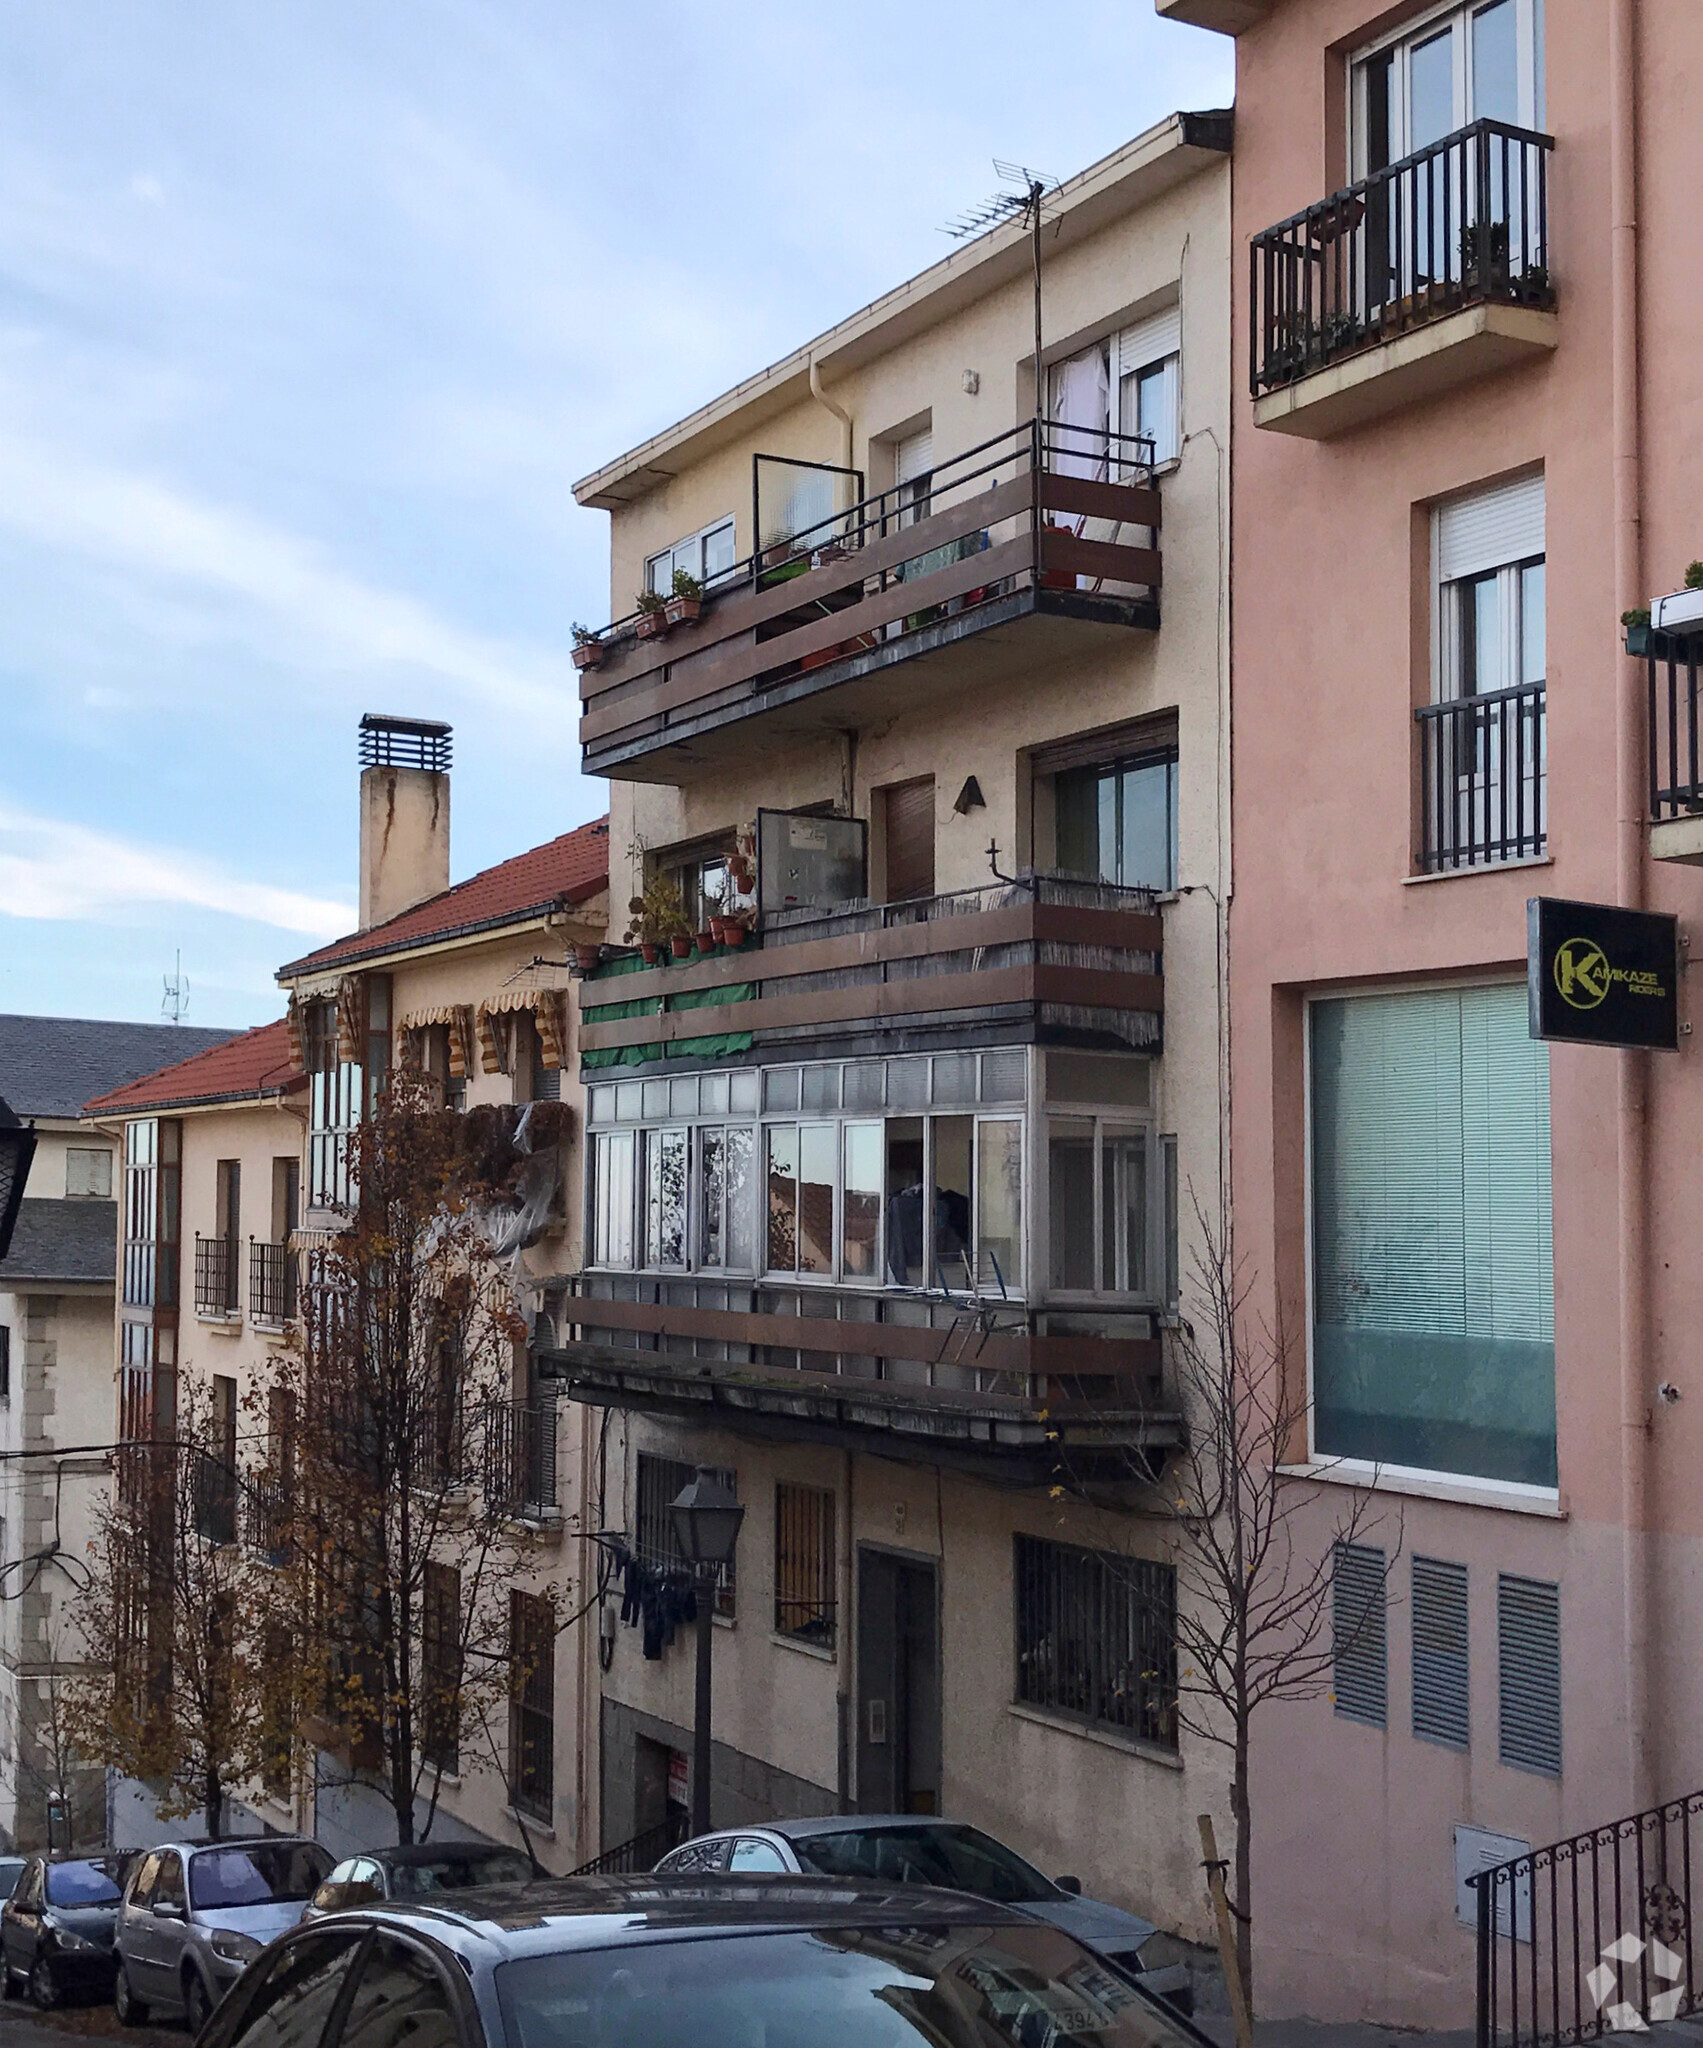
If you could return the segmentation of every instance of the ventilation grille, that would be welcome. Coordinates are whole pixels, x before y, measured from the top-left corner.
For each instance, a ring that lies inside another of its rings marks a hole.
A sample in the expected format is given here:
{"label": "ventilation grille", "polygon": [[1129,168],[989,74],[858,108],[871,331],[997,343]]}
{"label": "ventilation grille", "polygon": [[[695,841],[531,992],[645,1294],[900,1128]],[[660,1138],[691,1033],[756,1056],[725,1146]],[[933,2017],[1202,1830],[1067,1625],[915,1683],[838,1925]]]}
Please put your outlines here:
{"label": "ventilation grille", "polygon": [[446,723],[368,713],[359,722],[359,760],[361,767],[389,766],[447,773],[451,767],[452,727]]}
{"label": "ventilation grille", "polygon": [[1412,1648],[1413,1670],[1412,1725],[1414,1736],[1465,1750],[1469,1745],[1468,1577],[1466,1565],[1416,1556],[1412,1568]]}
{"label": "ventilation grille", "polygon": [[1553,1776],[1561,1775],[1561,1701],[1558,1585],[1503,1573],[1498,1580],[1499,1753],[1502,1763]]}
{"label": "ventilation grille", "polygon": [[1387,1605],[1385,1552],[1379,1547],[1338,1542],[1333,1548],[1333,1701],[1338,1715],[1381,1728],[1387,1724]]}

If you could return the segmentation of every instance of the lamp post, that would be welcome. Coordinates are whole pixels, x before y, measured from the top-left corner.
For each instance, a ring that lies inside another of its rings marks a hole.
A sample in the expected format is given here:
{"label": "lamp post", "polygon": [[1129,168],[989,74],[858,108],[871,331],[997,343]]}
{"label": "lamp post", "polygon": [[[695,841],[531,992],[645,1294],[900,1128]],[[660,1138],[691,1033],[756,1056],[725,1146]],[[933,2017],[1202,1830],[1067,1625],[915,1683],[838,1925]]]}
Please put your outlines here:
{"label": "lamp post", "polygon": [[36,1145],[35,1129],[23,1123],[0,1096],[0,1259],[4,1259],[9,1249]]}
{"label": "lamp post", "polygon": [[691,1828],[694,1836],[710,1829],[711,1721],[711,1653],[715,1588],[721,1569],[732,1562],[745,1510],[734,1495],[708,1468],[699,1466],[695,1477],[672,1503],[670,1511],[679,1549],[692,1571],[697,1601],[697,1650],[693,1769],[691,1797]]}

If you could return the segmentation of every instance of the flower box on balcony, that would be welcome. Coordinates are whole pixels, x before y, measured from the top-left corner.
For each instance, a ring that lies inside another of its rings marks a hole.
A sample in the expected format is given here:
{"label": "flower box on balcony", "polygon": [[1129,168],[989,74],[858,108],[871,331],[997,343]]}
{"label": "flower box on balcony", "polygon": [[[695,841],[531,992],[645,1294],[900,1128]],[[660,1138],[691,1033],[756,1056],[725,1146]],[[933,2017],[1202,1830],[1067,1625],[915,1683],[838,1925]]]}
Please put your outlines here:
{"label": "flower box on balcony", "polygon": [[1703,588],[1687,587],[1656,600],[1652,608],[1649,630],[1667,635],[1686,636],[1703,632]]}

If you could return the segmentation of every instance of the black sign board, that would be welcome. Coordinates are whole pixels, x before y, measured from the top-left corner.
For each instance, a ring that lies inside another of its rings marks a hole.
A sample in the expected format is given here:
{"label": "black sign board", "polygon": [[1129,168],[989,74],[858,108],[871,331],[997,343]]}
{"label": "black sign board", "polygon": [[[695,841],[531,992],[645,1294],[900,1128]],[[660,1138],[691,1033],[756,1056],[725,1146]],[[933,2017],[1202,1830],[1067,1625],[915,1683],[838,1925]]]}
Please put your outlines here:
{"label": "black sign board", "polygon": [[1676,1049],[1678,1042],[1678,930],[1676,917],[1595,904],[1541,898],[1528,900],[1528,982],[1530,1031],[1533,1038],[1607,1046]]}

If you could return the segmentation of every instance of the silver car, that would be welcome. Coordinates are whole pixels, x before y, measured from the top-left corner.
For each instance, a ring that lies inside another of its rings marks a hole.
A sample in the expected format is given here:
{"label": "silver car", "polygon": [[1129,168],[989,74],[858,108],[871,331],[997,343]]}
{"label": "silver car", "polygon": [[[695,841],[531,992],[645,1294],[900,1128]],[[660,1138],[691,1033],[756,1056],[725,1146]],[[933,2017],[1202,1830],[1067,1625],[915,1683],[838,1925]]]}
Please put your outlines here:
{"label": "silver car", "polygon": [[157,1846],[133,1865],[118,1914],[115,1942],[118,1960],[113,2003],[122,2024],[141,2024],[153,2013],[182,2015],[195,2033],[250,1960],[272,1939],[297,1923],[307,1902],[331,1866],[331,1857],[315,1841],[298,1838],[258,1838],[216,1843],[171,1843]]}
{"label": "silver car", "polygon": [[657,1873],[817,1873],[873,1881],[923,1884],[955,1890],[1022,1910],[1055,1925],[1129,1971],[1151,1992],[1182,2013],[1193,2013],[1192,1983],[1186,1964],[1149,1952],[1172,1946],[1149,1920],[1081,1895],[1080,1882],[1071,1876],[1052,1881],[1006,1846],[972,1826],[931,1817],[888,1815],[770,1821],[761,1825],[725,1829],[694,1838],[660,1859]]}

